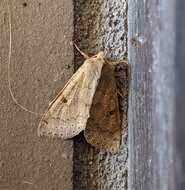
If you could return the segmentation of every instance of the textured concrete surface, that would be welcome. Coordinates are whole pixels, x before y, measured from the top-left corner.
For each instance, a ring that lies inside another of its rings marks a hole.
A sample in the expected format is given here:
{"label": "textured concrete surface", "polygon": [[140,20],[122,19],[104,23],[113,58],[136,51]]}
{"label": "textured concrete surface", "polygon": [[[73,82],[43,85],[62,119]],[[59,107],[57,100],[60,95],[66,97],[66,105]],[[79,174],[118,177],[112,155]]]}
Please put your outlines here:
{"label": "textured concrete surface", "polygon": [[[100,154],[99,157],[100,185],[100,189],[121,190],[127,189],[127,160],[128,156],[127,143],[127,112],[128,106],[127,108],[128,96],[128,78],[127,71],[122,68],[122,71],[118,66],[117,70],[121,72],[122,74],[118,81],[118,87],[124,98],[122,100],[120,97],[120,104],[122,116],[122,125],[123,129],[122,144],[119,153],[114,155],[108,154]],[[127,53],[127,0],[113,0],[105,1],[101,0],[100,30],[99,37],[100,38],[99,45],[102,49],[109,49],[109,56],[114,59],[122,59]]]}
{"label": "textured concrete surface", "polygon": [[[63,86],[73,72],[73,48],[71,44],[73,33],[73,5],[71,0],[34,0],[30,1],[16,0],[10,0],[10,7],[12,22],[12,40],[11,79],[12,89],[17,100],[28,109],[38,112],[43,112],[47,107],[49,102]],[[9,36],[7,0],[0,2],[0,81],[1,79],[0,92],[1,99],[0,106],[0,124],[1,128],[0,137],[0,189],[5,190],[66,190],[72,189],[72,167],[73,145],[72,141],[68,141],[54,140],[46,138],[39,138],[37,135],[37,128],[40,116],[28,113],[21,109],[13,102],[8,89],[7,74],[9,40]]]}
{"label": "textured concrete surface", "polygon": [[[110,50],[108,56],[115,59],[121,59],[127,52],[126,43],[127,45],[127,20],[126,22],[127,2],[124,0],[110,0],[106,1],[100,0],[75,0],[74,22],[75,26],[74,40],[82,50],[83,50],[87,53],[97,53],[100,49],[104,50],[106,49]],[[123,143],[120,152],[117,154],[109,154],[101,152],[98,150],[93,148],[85,142],[83,136],[75,138],[74,153],[74,189],[80,190],[85,189],[98,190],[96,189],[107,190],[120,190],[127,189],[127,156],[128,158],[127,149],[127,129],[126,131],[127,124],[127,92],[125,90],[127,83],[125,80],[127,73],[122,67],[122,77],[120,82],[124,92],[124,100],[121,100],[120,107],[126,109],[122,110],[123,130],[124,133],[123,138]],[[75,63],[76,69],[82,62],[82,60],[78,53],[75,57]],[[119,72],[120,68],[118,68]]]}

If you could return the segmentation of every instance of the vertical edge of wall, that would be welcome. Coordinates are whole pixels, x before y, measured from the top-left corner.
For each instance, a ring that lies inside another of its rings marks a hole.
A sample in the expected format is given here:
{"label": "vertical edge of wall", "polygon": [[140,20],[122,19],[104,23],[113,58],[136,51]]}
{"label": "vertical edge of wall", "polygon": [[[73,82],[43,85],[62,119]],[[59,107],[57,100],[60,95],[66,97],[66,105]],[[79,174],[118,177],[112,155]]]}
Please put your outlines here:
{"label": "vertical edge of wall", "polygon": [[[120,59],[127,54],[127,1],[123,0],[110,0],[106,1],[100,0],[92,0],[94,1],[86,0],[75,0],[74,23],[74,40],[81,49],[87,53],[96,53],[101,50],[110,49],[111,51],[109,56],[115,59]],[[95,190],[100,189],[122,190],[127,189],[127,156],[128,158],[127,149],[127,129],[123,137],[124,142],[119,153],[117,154],[111,154],[100,152],[88,145],[82,135],[75,138],[74,149],[74,190],[88,189]],[[127,96],[126,98],[126,104],[122,102],[126,108],[123,112],[123,128],[127,127]],[[83,61],[77,52],[75,59],[76,69]],[[123,75],[127,75],[127,71],[123,71]],[[122,81],[126,86],[128,81]]]}
{"label": "vertical edge of wall", "polygon": [[0,137],[0,189],[6,190],[15,189],[48,190],[54,189],[73,190],[72,178],[73,172],[73,144],[71,140],[64,142],[60,139],[39,138],[37,135],[37,127],[41,116],[31,114],[23,110],[13,102],[8,90],[7,73],[9,42],[9,15],[7,4],[9,2],[12,24],[12,53],[10,70],[12,89],[17,100],[23,105],[30,110],[38,112],[44,112],[52,98],[56,95],[73,73],[73,47],[72,43],[73,33],[73,4],[72,0],[54,0],[36,1],[38,0],[28,1],[6,0],[0,2],[0,74],[0,95],[1,99],[0,104],[0,124],[1,128]]}
{"label": "vertical edge of wall", "polygon": [[128,142],[129,146],[129,178],[128,182],[129,190],[137,190],[144,189],[151,190],[155,189],[172,190],[174,189],[174,170],[175,160],[174,160],[175,144],[175,72],[175,0],[170,1],[166,0],[161,2],[152,0],[148,1],[143,0],[139,1],[129,0],[128,7],[128,27],[129,31],[128,36],[128,51],[130,67],[129,115],[128,119],[129,131],[129,138]]}
{"label": "vertical edge of wall", "polygon": [[184,51],[185,49],[185,25],[184,21],[185,11],[184,13],[185,7],[185,1],[181,0],[177,0],[176,13],[176,65],[176,94],[176,145],[176,185],[177,183],[176,189],[179,190],[184,189],[185,185],[185,151],[184,147],[185,143],[185,101],[184,99],[185,95],[185,87],[184,83],[185,79],[185,63],[184,65],[185,57]]}

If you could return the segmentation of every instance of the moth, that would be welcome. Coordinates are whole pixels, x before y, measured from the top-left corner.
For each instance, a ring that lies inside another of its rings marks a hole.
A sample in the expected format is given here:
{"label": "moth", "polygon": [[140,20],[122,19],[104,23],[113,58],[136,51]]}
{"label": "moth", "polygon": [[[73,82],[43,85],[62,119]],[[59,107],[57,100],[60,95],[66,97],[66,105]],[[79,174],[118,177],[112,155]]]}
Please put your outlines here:
{"label": "moth", "polygon": [[82,131],[84,131],[84,135],[88,143],[98,148],[111,152],[116,152],[119,148],[121,141],[121,127],[117,92],[116,83],[114,75],[114,66],[106,61],[105,58],[104,52],[99,52],[98,54],[91,57],[84,56],[86,59],[82,66],[74,74],[64,87],[50,104],[48,109],[41,119],[38,128],[38,136],[44,136],[59,137],[63,139],[70,139],[77,135]]}
{"label": "moth", "polygon": [[119,107],[118,100],[118,96],[116,82],[114,74],[114,65],[107,63],[103,66],[100,80],[94,96],[90,111],[90,117],[88,118],[86,127],[84,133],[84,135],[88,143],[100,149],[110,152],[117,152],[119,149],[121,142],[121,125]]}

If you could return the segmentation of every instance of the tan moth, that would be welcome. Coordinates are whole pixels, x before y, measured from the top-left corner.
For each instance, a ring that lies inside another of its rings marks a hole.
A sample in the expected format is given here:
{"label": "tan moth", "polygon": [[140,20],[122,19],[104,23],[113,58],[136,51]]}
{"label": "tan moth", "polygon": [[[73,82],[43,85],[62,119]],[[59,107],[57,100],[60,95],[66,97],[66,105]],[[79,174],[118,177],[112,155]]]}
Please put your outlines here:
{"label": "tan moth", "polygon": [[38,127],[38,135],[55,136],[61,137],[63,139],[71,138],[77,135],[82,131],[84,131],[85,139],[92,145],[101,149],[113,152],[117,151],[120,145],[121,137],[120,115],[119,110],[117,92],[113,66],[105,61],[103,51],[90,58],[80,51],[86,59],[84,63],[79,69],[71,78],[65,86],[57,96],[51,103],[47,111],[44,115],[28,109],[19,103],[15,97],[11,87],[11,80],[10,69],[12,49],[12,32],[11,15],[9,3],[7,3],[9,18],[9,42],[8,65],[8,87],[13,101],[22,109],[27,112],[37,115],[43,115]]}
{"label": "tan moth", "polygon": [[93,99],[92,105],[90,111],[90,116],[88,119],[86,127],[84,133],[87,142],[96,147],[110,152],[117,152],[119,149],[121,142],[121,125],[119,108],[117,90],[116,82],[114,74],[114,65],[107,63],[103,65],[103,67],[100,80]]}
{"label": "tan moth", "polygon": [[92,145],[101,149],[112,152],[116,152],[119,148],[121,139],[121,128],[116,83],[114,75],[114,66],[107,62],[104,58],[104,53],[100,51],[97,55],[90,57],[90,58],[81,52],[86,59],[83,65],[78,69],[56,97],[51,103],[47,111],[43,116],[38,127],[38,136],[55,136],[64,139],[68,139],[78,135],[82,131],[84,131],[85,139]]}
{"label": "tan moth", "polygon": [[57,96],[51,103],[47,111],[42,118],[39,124],[38,131],[39,136],[45,135],[46,136],[57,136],[63,138],[61,139],[66,139],[71,138],[77,135],[86,128],[86,124],[90,114],[90,108],[92,103],[93,97],[95,92],[101,75],[101,71],[103,66],[105,62],[103,52],[101,52],[96,55],[92,57],[87,59],[84,63],[71,78]]}

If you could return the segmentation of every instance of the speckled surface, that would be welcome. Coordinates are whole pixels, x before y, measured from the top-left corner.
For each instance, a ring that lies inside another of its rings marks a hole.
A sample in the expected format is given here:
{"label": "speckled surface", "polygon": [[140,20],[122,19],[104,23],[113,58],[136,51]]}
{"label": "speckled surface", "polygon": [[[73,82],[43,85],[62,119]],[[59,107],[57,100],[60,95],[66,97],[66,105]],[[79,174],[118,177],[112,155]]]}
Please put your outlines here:
{"label": "speckled surface", "polygon": [[106,1],[100,0],[100,5],[101,3],[100,10],[100,17],[99,22],[100,20],[99,31],[99,40],[98,42],[99,46],[103,49],[108,49],[109,51],[109,56],[115,59],[120,59],[127,55],[127,1],[123,0],[112,0]]}
{"label": "speckled surface", "polygon": [[[109,53],[107,56],[113,59],[122,59],[127,53],[127,22],[126,18],[127,8],[127,2],[123,0],[110,0],[106,1],[100,0],[92,0],[94,1],[86,0],[76,0],[75,3],[74,21],[75,27],[74,40],[81,49],[87,53],[95,53],[101,50],[107,49]],[[120,107],[122,108],[123,132],[124,132],[123,139],[123,143],[118,154],[103,153],[87,144],[83,136],[82,135],[75,138],[74,151],[74,189],[78,190],[85,189],[98,190],[96,189],[107,190],[122,190],[127,189],[127,134],[127,93],[126,89],[128,84],[126,80],[127,74],[126,70],[120,66],[116,70],[122,73],[121,78],[118,79],[118,87],[122,88],[125,99],[120,101]],[[84,61],[76,52],[75,63],[76,68]]]}
{"label": "speckled surface", "polygon": [[[24,1],[10,0],[10,7],[12,22],[12,56],[10,69],[12,89],[17,100],[28,109],[37,112],[44,112],[50,101],[64,85],[73,72],[73,47],[71,43],[73,35],[73,4],[71,0],[40,0]],[[0,79],[1,83],[0,88],[0,95],[1,99],[0,106],[0,125],[1,129],[0,136],[0,190],[72,190],[72,184],[73,144],[71,140],[63,142],[59,139],[38,138],[37,133],[37,128],[40,117],[26,112],[16,105],[13,101],[8,90],[7,73],[9,39],[8,14],[6,1],[0,1]]]}

